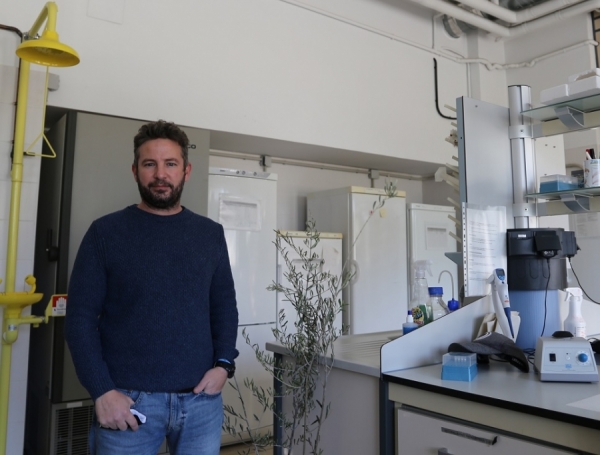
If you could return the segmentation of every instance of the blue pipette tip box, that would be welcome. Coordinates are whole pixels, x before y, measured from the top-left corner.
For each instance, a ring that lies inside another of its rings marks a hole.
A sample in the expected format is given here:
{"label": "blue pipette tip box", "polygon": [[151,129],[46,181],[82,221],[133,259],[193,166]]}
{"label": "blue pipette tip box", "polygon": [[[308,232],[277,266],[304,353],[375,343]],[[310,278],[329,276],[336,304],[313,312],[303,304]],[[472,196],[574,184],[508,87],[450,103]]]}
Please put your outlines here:
{"label": "blue pipette tip box", "polygon": [[553,192],[565,190],[578,189],[578,181],[577,177],[562,175],[554,174],[556,175],[542,176],[540,179],[540,186],[539,193],[549,192]]}
{"label": "blue pipette tip box", "polygon": [[474,353],[451,352],[443,355],[441,380],[448,380],[463,381],[470,382],[477,376],[477,355]]}

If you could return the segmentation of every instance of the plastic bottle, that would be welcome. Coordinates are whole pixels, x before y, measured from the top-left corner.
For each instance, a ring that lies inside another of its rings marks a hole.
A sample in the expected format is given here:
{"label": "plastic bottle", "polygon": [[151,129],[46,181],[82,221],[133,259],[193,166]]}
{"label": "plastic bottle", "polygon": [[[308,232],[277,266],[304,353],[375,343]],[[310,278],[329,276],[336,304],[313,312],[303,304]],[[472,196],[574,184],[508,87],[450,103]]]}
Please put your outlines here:
{"label": "plastic bottle", "polygon": [[431,268],[432,261],[428,260],[420,260],[413,263],[414,275],[414,279],[412,287],[412,296],[410,304],[414,322],[421,326],[431,322],[431,309],[428,303],[429,299],[428,284],[425,276],[426,270],[432,277]]}
{"label": "plastic bottle", "polygon": [[408,312],[407,318],[405,323],[403,323],[403,335],[404,335],[419,328],[419,324],[415,323],[413,319],[412,312],[410,309]]}
{"label": "plastic bottle", "polygon": [[582,290],[576,286],[571,288],[566,288],[565,290],[567,294],[565,300],[569,300],[569,312],[567,317],[564,321],[564,330],[570,332],[574,335],[572,336],[586,338],[586,323],[581,314]]}
{"label": "plastic bottle", "polygon": [[443,295],[443,287],[429,287],[429,300],[432,311],[432,319],[436,320],[448,314],[449,314],[448,308],[443,301],[442,297]]}

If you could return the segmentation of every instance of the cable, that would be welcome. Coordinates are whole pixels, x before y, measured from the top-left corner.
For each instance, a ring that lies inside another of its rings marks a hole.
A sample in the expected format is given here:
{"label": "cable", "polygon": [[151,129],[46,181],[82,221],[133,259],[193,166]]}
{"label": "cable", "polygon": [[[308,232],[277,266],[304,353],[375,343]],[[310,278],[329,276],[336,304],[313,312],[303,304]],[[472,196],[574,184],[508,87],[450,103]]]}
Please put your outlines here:
{"label": "cable", "polygon": [[535,349],[533,348],[525,348],[527,349],[523,349],[523,351],[526,356],[528,363],[531,363],[529,364],[534,365],[535,357]]}
{"label": "cable", "polygon": [[542,329],[540,337],[541,336],[543,336],[545,328],[547,315],[547,295],[549,284],[551,278],[550,259],[551,258],[546,258],[547,262],[548,270],[548,278],[545,290],[544,307],[544,320]]}
{"label": "cable", "polygon": [[572,265],[571,259],[569,256],[568,260],[574,275],[577,281],[577,282],[583,293],[587,298],[587,299],[596,304],[600,304],[600,302],[597,301],[591,298],[586,292],[583,288],[577,275]]}
{"label": "cable", "polygon": [[11,26],[0,24],[0,29],[14,32],[15,33],[22,39],[23,38],[23,34],[18,28]]}
{"label": "cable", "polygon": [[[9,159],[10,159],[11,172],[12,170],[13,161],[14,153],[14,145],[16,133],[17,124],[16,117],[16,108],[15,110],[15,118],[13,130],[12,146],[10,155]],[[23,34],[18,28],[11,26],[0,24],[0,29],[16,33],[19,37],[21,43],[23,40]],[[15,106],[18,106],[18,101],[19,85],[21,70],[21,59],[19,59],[17,74],[17,79],[15,99]]]}
{"label": "cable", "polygon": [[435,104],[437,112],[442,118],[452,120],[456,120],[456,117],[452,117],[444,115],[440,110],[439,106],[438,97],[438,84],[437,65],[437,61],[434,57],[433,59],[434,63],[434,75],[435,97]]}

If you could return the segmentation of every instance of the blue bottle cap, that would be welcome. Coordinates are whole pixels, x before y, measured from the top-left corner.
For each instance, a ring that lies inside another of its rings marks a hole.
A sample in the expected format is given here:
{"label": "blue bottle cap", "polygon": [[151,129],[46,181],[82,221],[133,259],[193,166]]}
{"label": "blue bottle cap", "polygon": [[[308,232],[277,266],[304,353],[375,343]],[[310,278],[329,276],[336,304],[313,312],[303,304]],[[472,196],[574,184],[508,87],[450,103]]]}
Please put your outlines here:
{"label": "blue bottle cap", "polygon": [[439,296],[443,295],[443,287],[430,287],[428,288],[429,292],[430,297],[431,296],[435,295],[439,295]]}

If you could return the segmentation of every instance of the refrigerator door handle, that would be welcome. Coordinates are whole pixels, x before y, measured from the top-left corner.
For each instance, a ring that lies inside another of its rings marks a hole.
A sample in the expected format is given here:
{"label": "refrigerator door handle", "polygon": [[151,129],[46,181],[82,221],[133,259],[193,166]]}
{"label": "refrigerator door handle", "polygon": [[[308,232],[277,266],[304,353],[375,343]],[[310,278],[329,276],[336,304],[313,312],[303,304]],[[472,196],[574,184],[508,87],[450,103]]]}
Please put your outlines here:
{"label": "refrigerator door handle", "polygon": [[46,246],[45,250],[47,253],[47,260],[50,262],[54,262],[58,260],[59,254],[59,248],[53,245],[53,231],[50,227],[47,230]]}
{"label": "refrigerator door handle", "polygon": [[355,284],[359,280],[360,276],[360,268],[358,263],[355,259],[351,261],[352,271],[353,276],[352,274],[351,284]]}
{"label": "refrigerator door handle", "polygon": [[283,281],[283,268],[281,264],[277,264],[276,268],[277,270],[277,275],[276,280],[277,285],[282,285]]}

